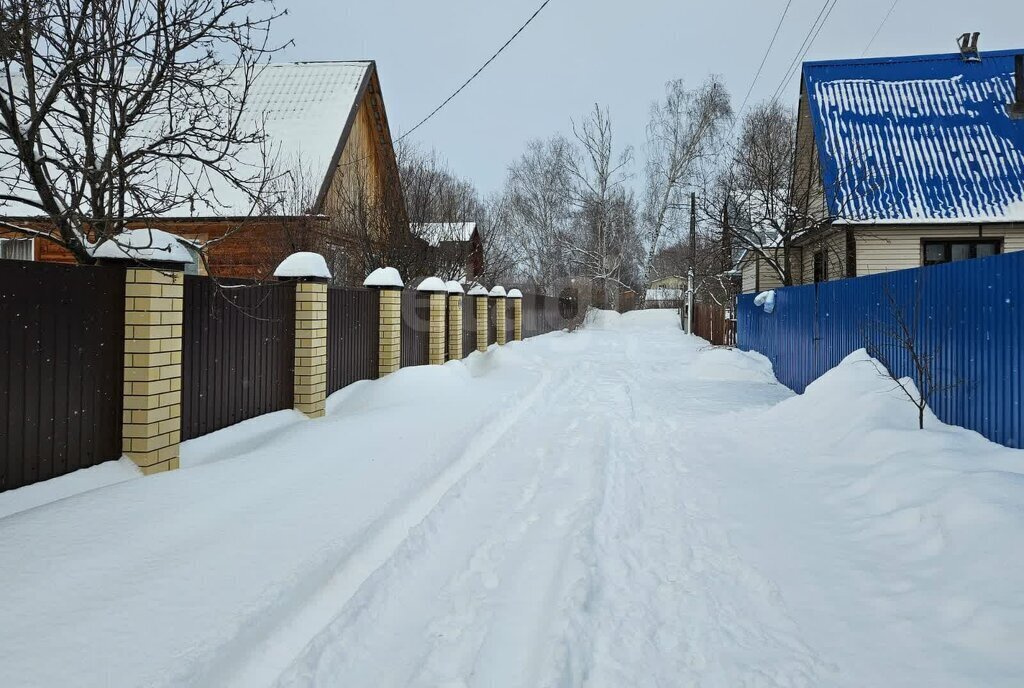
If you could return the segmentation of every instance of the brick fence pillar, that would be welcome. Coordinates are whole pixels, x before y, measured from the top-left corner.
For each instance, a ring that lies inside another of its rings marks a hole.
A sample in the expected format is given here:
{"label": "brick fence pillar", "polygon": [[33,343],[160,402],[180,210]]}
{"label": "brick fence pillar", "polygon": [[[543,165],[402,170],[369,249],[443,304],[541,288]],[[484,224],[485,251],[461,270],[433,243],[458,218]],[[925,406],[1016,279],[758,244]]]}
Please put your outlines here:
{"label": "brick fence pillar", "polygon": [[428,351],[428,365],[439,365],[445,363],[446,315],[447,286],[444,281],[436,277],[427,277],[417,287],[418,293],[429,293]]}
{"label": "brick fence pillar", "polygon": [[508,298],[512,300],[513,306],[513,327],[514,331],[513,335],[515,341],[522,341],[523,337],[522,332],[523,319],[522,300],[522,292],[518,289],[513,289],[508,292]]}
{"label": "brick fence pillar", "polygon": [[308,280],[295,282],[294,393],[293,407],[311,418],[324,417],[327,383],[327,282]]}
{"label": "brick fence pillar", "polygon": [[482,352],[487,350],[488,344],[488,300],[487,291],[482,286],[476,285],[469,292],[469,296],[475,299],[476,327],[476,350]]}
{"label": "brick fence pillar", "polygon": [[364,287],[379,289],[379,321],[378,376],[381,377],[399,370],[401,366],[401,290],[405,286],[396,268],[385,267],[376,269],[364,280]]}
{"label": "brick fence pillar", "polygon": [[446,284],[448,295],[448,360],[461,360],[463,356],[463,287],[458,282],[453,280]]}
{"label": "brick fence pillar", "polygon": [[124,453],[147,475],[179,468],[181,419],[183,290],[184,276],[181,265],[170,267],[135,267],[126,269],[124,376],[122,440]]}
{"label": "brick fence pillar", "polygon": [[327,282],[332,276],[322,255],[310,252],[298,252],[290,255],[276,269],[273,275],[283,280],[294,281],[295,327],[294,338],[293,407],[311,418],[324,417],[327,382]]}
{"label": "brick fence pillar", "polygon": [[500,345],[506,344],[507,336],[506,325],[506,292],[503,286],[495,285],[488,294],[494,299],[494,304],[496,319],[496,343]]}

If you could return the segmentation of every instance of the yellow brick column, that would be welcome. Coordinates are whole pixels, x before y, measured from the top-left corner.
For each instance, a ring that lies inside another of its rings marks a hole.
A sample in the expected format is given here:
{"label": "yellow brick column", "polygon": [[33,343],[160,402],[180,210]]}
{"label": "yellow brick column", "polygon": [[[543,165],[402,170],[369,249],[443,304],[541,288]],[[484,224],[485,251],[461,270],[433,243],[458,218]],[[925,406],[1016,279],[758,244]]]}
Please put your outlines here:
{"label": "yellow brick column", "polygon": [[363,286],[379,290],[379,317],[378,376],[381,377],[399,370],[401,365],[401,290],[405,286],[396,268],[385,267],[375,269],[364,281]]}
{"label": "yellow brick column", "polygon": [[463,356],[463,297],[464,291],[461,285],[456,281],[450,281],[446,284],[448,299],[448,354],[449,360],[461,360]]}
{"label": "yellow brick column", "polygon": [[130,268],[126,269],[124,375],[122,439],[124,453],[147,475],[179,468],[181,423],[181,368],[183,295],[184,275],[179,264],[171,268]]}
{"label": "yellow brick column", "polygon": [[476,327],[476,333],[477,351],[487,351],[488,339],[487,333],[488,327],[488,301],[487,290],[478,285],[469,290],[468,296],[475,299]]}
{"label": "yellow brick column", "polygon": [[327,382],[327,281],[311,279],[295,282],[294,396],[293,407],[311,418],[324,417]]}
{"label": "yellow brick column", "polygon": [[522,301],[523,295],[519,289],[513,289],[508,292],[508,298],[512,300],[513,306],[513,327],[514,331],[513,335],[515,341],[523,341],[522,331],[523,319]]}
{"label": "yellow brick column", "polygon": [[429,294],[428,349],[428,365],[442,365],[445,361],[446,345],[446,311],[447,289],[446,283],[438,277],[427,277],[417,287],[417,292]]}

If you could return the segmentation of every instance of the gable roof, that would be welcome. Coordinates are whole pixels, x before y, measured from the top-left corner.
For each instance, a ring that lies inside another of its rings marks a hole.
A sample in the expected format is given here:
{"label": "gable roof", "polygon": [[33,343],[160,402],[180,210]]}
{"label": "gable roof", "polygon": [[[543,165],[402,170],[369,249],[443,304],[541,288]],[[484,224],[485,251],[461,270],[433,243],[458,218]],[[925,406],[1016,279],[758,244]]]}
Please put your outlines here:
{"label": "gable roof", "polygon": [[[329,175],[341,153],[362,98],[375,72],[375,64],[371,61],[346,62],[302,62],[263,65],[256,72],[241,116],[243,122],[252,127],[263,125],[266,136],[265,149],[267,158],[277,172],[296,171],[301,166],[301,175],[316,184],[321,197]],[[216,175],[200,173],[193,182],[203,187],[197,207],[181,206],[161,216],[174,218],[247,216],[253,211],[249,197]],[[263,152],[258,145],[240,149],[236,157],[237,168],[262,165]],[[0,207],[0,214],[25,217],[37,216],[39,212],[33,207],[12,202]],[[141,139],[159,134],[160,119],[155,117],[140,128],[137,136]],[[161,169],[155,169],[156,178],[164,175]]]}
{"label": "gable roof", "polygon": [[1004,107],[1013,101],[1013,56],[1024,50],[981,53],[981,62],[966,62],[957,54],[804,63],[803,76],[829,211],[832,215],[853,223],[974,222],[1024,221],[1024,120],[1011,120]]}
{"label": "gable roof", "polygon": [[458,222],[456,223],[411,223],[410,228],[415,235],[434,247],[438,247],[441,243],[454,242],[469,242],[477,228],[477,222]]}

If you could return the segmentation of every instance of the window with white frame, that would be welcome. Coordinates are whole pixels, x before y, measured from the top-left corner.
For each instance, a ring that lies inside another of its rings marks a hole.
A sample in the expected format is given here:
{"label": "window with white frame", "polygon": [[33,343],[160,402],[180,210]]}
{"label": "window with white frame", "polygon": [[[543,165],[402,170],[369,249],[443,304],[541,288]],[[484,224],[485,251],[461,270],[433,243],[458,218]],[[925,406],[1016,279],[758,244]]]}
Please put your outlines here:
{"label": "window with white frame", "polygon": [[31,261],[34,260],[34,246],[32,238],[0,238],[0,259]]}

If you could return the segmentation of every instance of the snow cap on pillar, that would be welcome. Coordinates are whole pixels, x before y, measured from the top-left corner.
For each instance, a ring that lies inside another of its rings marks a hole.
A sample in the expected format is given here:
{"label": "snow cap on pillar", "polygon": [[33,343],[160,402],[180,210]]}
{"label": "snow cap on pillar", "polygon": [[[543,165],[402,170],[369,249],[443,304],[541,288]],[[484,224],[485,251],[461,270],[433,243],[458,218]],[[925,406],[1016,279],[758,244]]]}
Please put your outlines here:
{"label": "snow cap on pillar", "polygon": [[397,269],[390,267],[382,267],[374,270],[370,274],[364,281],[363,286],[367,287],[384,288],[396,288],[400,289],[405,286]]}
{"label": "snow cap on pillar", "polygon": [[185,265],[192,264],[194,260],[187,246],[188,242],[183,241],[180,236],[158,229],[140,228],[126,230],[90,249],[91,255],[97,259],[118,260]]}
{"label": "snow cap on pillar", "polygon": [[435,276],[424,278],[416,288],[420,292],[439,292],[443,293],[448,291],[447,287],[444,281]]}
{"label": "snow cap on pillar", "polygon": [[445,284],[447,292],[450,294],[464,294],[465,292],[464,288],[458,281],[454,280],[450,280]]}
{"label": "snow cap on pillar", "polygon": [[481,285],[477,284],[472,287],[468,293],[469,296],[488,296],[488,291]]}
{"label": "snow cap on pillar", "polygon": [[332,276],[325,259],[322,255],[312,252],[295,252],[284,259],[275,270],[273,276],[280,278],[301,278],[330,279]]}
{"label": "snow cap on pillar", "polygon": [[506,292],[503,286],[495,285],[490,291],[488,295],[492,297],[506,297]]}
{"label": "snow cap on pillar", "polygon": [[523,298],[523,293],[518,289],[514,288],[507,292],[507,298],[514,299],[519,299]]}

